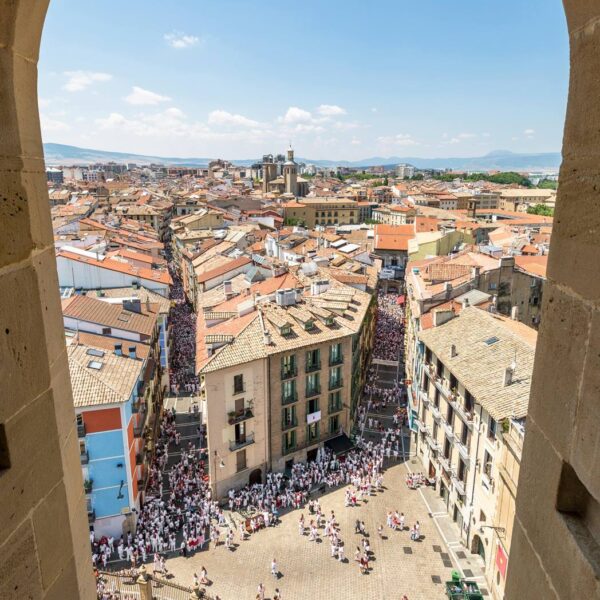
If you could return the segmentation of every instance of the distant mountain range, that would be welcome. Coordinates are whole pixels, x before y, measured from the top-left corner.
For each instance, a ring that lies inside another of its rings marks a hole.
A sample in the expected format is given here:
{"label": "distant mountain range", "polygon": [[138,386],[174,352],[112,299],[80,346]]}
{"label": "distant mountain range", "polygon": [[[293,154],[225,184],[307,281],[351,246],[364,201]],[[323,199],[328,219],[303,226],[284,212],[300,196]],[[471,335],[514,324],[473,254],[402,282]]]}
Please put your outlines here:
{"label": "distant mountain range", "polygon": [[[340,166],[354,168],[360,167],[385,166],[407,163],[422,169],[446,169],[472,171],[479,170],[483,171],[498,170],[506,171],[557,170],[561,162],[561,153],[524,154],[511,152],[507,150],[497,150],[480,157],[460,158],[455,157],[445,158],[393,157],[373,157],[355,161],[315,160],[307,158],[297,158],[297,161],[324,167]],[[214,158],[196,158],[164,157],[88,149],[63,144],[45,143],[44,148],[46,164],[50,166],[57,165],[82,165],[99,162],[135,163],[142,165],[153,163],[159,163],[176,166],[206,166]],[[236,165],[247,166],[259,161],[259,158],[238,160],[230,159]]]}

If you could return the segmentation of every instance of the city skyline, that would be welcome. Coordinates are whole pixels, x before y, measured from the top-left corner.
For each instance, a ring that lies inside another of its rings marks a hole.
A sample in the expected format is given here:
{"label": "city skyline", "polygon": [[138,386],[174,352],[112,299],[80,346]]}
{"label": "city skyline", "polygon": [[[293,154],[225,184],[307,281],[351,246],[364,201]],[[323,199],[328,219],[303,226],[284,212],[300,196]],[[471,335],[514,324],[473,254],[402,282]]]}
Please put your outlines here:
{"label": "city skyline", "polygon": [[94,15],[94,27],[81,28],[90,7],[68,0],[54,0],[49,9],[41,51],[39,83],[40,109],[44,141],[115,151],[173,156],[202,156],[253,157],[291,143],[313,159],[357,160],[370,156],[479,156],[500,148],[518,152],[551,152],[560,150],[567,86],[568,44],[561,2],[504,3],[501,16],[497,8],[468,2],[449,8],[436,1],[418,5],[380,2],[376,10],[364,15],[359,4],[331,2],[324,8],[310,1],[302,7],[283,5],[270,8],[267,22],[256,4],[232,0],[200,7],[190,2],[176,3],[165,15],[158,4],[132,2]]}

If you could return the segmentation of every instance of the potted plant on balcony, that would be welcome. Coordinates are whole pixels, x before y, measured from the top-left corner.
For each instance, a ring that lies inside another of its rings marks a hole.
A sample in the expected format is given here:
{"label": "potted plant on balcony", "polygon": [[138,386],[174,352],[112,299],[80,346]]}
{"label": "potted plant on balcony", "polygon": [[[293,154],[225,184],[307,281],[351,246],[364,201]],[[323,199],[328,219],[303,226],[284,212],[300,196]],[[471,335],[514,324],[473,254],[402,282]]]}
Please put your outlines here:
{"label": "potted plant on balcony", "polygon": [[233,424],[235,420],[236,416],[236,411],[229,411],[228,414],[228,420],[229,424]]}
{"label": "potted plant on balcony", "polygon": [[91,493],[93,484],[93,479],[86,479],[84,482],[84,490],[87,494]]}

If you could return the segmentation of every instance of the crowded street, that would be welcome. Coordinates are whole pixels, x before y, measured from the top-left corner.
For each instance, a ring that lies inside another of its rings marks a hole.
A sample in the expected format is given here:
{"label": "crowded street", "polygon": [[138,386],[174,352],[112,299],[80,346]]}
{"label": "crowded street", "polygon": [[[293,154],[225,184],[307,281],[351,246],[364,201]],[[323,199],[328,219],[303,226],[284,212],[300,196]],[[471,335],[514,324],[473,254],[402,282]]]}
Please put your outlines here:
{"label": "crowded street", "polygon": [[[280,593],[295,598],[300,590],[316,598],[330,598],[332,589],[347,589],[346,598],[391,597],[401,591],[409,600],[434,597],[445,566],[436,548],[442,548],[436,532],[423,525],[427,520],[427,511],[412,490],[425,482],[421,474],[409,475],[404,462],[410,456],[408,432],[406,426],[406,397],[401,383],[403,342],[403,308],[397,294],[379,294],[373,358],[358,411],[354,434],[355,447],[340,457],[322,447],[313,462],[294,464],[289,475],[268,472],[266,482],[231,491],[220,504],[211,495],[204,431],[197,402],[193,398],[198,383],[194,375],[194,313],[185,300],[178,275],[173,268],[171,324],[173,340],[172,360],[170,372],[172,397],[166,403],[144,503],[138,518],[137,530],[117,539],[93,540],[93,559],[97,567],[131,570],[146,562],[154,574],[175,579],[189,585],[198,584],[222,598],[264,596],[270,568]],[[328,567],[324,585],[311,576],[322,570],[327,554],[336,567]]]}

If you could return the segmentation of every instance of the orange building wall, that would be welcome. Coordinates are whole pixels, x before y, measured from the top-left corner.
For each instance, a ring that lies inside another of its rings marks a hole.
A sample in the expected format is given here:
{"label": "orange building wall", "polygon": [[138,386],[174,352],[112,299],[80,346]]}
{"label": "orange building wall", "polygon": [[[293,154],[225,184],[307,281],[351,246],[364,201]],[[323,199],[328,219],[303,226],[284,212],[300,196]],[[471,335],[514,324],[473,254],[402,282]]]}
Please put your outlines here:
{"label": "orange building wall", "polygon": [[119,429],[121,428],[121,423],[120,408],[111,408],[109,409],[87,411],[82,413],[83,421],[85,425],[86,433],[94,433]]}

